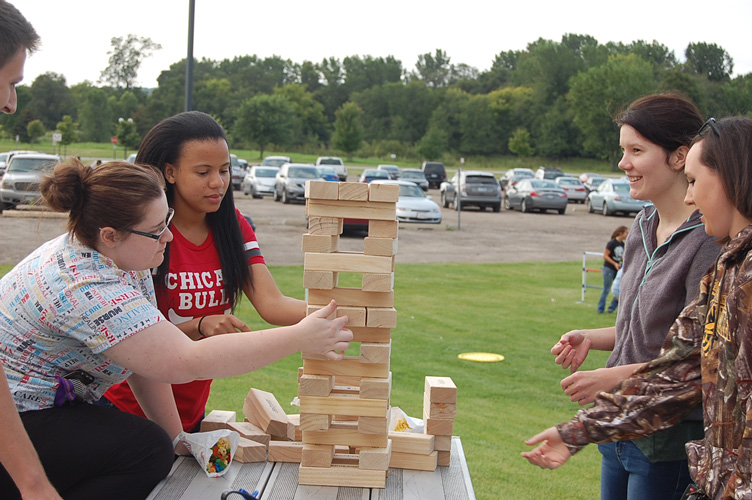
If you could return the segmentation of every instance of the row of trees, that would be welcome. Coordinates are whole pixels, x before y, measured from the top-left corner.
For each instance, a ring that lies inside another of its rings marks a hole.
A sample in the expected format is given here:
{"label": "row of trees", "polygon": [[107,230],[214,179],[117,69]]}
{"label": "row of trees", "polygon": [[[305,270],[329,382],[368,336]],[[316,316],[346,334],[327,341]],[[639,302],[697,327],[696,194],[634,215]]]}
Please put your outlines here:
{"label": "row of trees", "polygon": [[[489,71],[482,72],[463,64],[454,64],[442,49],[419,56],[414,71],[408,72],[395,57],[354,56],[298,64],[278,57],[245,56],[217,61],[206,59],[194,63],[194,108],[211,114],[227,129],[233,148],[258,148],[262,153],[272,146],[293,151],[315,152],[333,148],[348,154],[388,157],[437,159],[443,157],[513,155],[558,158],[581,156],[615,160],[618,152],[613,114],[634,98],[652,92],[679,91],[690,97],[706,115],[748,114],[752,108],[752,73],[732,78],[734,60],[716,44],[694,43],[687,46],[682,63],[671,50],[656,41],[600,44],[591,36],[568,34],[558,41],[538,39],[521,50],[498,53]],[[133,88],[135,72],[123,66],[138,64],[154,47],[146,39],[113,39],[120,49],[135,48],[138,57],[119,57],[110,65],[120,71],[102,72],[109,85],[98,87],[87,81],[69,88],[62,75],[47,73],[18,89],[20,114],[0,118],[3,133],[29,140],[28,124],[38,119],[48,131],[57,129],[66,116],[78,127],[72,140],[104,142],[117,135],[121,144],[134,148],[148,129],[164,117],[183,111],[186,60],[182,60],[161,73],[156,90]]]}

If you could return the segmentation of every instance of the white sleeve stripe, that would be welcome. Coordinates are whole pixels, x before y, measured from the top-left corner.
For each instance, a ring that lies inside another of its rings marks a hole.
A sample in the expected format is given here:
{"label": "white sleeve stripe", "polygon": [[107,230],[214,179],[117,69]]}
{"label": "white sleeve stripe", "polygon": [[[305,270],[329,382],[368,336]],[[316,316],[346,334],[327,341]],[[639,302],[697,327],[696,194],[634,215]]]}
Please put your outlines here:
{"label": "white sleeve stripe", "polygon": [[260,249],[259,245],[257,241],[253,241],[251,242],[246,242],[244,246],[244,250],[247,251],[256,249]]}

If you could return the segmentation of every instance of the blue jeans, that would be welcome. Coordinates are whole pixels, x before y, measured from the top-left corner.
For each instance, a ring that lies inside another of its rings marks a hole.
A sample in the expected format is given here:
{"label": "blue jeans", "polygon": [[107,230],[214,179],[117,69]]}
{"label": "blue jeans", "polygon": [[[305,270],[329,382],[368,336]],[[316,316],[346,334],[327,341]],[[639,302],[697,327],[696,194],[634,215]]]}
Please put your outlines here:
{"label": "blue jeans", "polygon": [[690,480],[687,460],[651,463],[635,444],[631,440],[597,445],[602,455],[601,482],[601,500],[680,500]]}
{"label": "blue jeans", "polygon": [[[603,266],[602,270],[603,280],[603,289],[598,304],[597,309],[598,313],[603,313],[605,309],[605,305],[614,279],[616,275],[617,271],[609,267]],[[618,306],[618,301],[616,297],[613,297],[608,309],[609,312],[613,312]]]}

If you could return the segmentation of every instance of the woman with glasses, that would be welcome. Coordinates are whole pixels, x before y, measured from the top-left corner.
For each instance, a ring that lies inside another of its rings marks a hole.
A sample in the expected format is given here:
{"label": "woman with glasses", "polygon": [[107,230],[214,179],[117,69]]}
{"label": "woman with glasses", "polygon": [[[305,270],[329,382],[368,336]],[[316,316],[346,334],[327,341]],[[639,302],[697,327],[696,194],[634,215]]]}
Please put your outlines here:
{"label": "woman with glasses", "polygon": [[[639,367],[658,356],[663,341],[671,325],[683,308],[695,298],[700,279],[712,264],[719,251],[718,245],[704,230],[700,214],[693,206],[683,204],[688,183],[684,171],[689,145],[704,121],[695,106],[683,97],[672,94],[656,94],[637,99],[615,119],[620,128],[620,146],[623,152],[619,167],[629,179],[631,197],[652,203],[637,215],[626,239],[618,309],[615,327],[572,331],[565,333],[551,351],[563,368],[569,368],[572,374],[562,380],[561,385],[568,397],[582,405],[592,403],[600,392],[612,390]],[[643,439],[598,445],[602,456],[601,481],[601,498],[638,500],[679,499],[690,479],[684,443],[703,435],[700,409],[670,430]],[[611,351],[606,367],[594,370],[578,371],[590,349]]]}
{"label": "woman with glasses", "polygon": [[[212,336],[249,330],[248,326],[231,313],[244,293],[264,321],[274,325],[292,325],[305,317],[306,305],[304,301],[285,296],[278,288],[264,261],[255,233],[245,218],[234,206],[228,140],[222,127],[210,116],[204,113],[193,111],[178,114],[161,121],[144,137],[137,154],[136,163],[152,166],[165,177],[168,204],[176,211],[170,227],[174,237],[167,248],[164,261],[154,274],[157,303],[162,313],[192,340],[199,341]],[[210,391],[211,380],[200,380],[172,387],[185,432],[195,432],[199,430]],[[144,415],[128,384],[124,383],[107,392],[106,398],[121,410]]]}
{"label": "woman with glasses", "polygon": [[[347,318],[327,319],[334,311],[334,303],[293,326],[235,335],[211,336],[198,345],[177,328],[157,309],[150,269],[160,265],[173,234],[168,227],[173,211],[167,206],[162,175],[154,168],[113,161],[94,170],[76,161],[56,166],[53,175],[41,184],[42,197],[53,210],[69,211],[68,232],[40,246],[0,280],[0,355],[15,406],[6,405],[0,393],[0,421],[7,422],[17,410],[50,481],[64,498],[94,498],[143,499],[169,471],[173,461],[173,440],[183,430],[169,384],[244,374],[301,350],[340,358],[338,352],[346,349],[353,334],[343,328]],[[149,420],[118,410],[93,404],[108,388],[127,378]],[[22,498],[9,474],[0,468],[0,498]],[[3,440],[4,453],[19,448],[21,437]],[[178,443],[177,452],[186,453],[184,446]]]}
{"label": "woman with glasses", "polygon": [[685,445],[693,484],[688,487],[684,499],[752,499],[752,458],[750,437],[752,432],[752,282],[752,182],[752,121],[748,118],[728,118],[710,122],[701,132],[688,153],[685,172],[689,183],[685,202],[700,209],[706,233],[725,243],[720,256],[701,280],[698,297],[676,318],[664,343],[660,357],[643,366],[611,393],[598,394],[594,407],[582,410],[570,421],[551,428],[526,441],[530,445],[541,443],[534,451],[522,453],[530,462],[544,468],[557,468],[588,443],[631,439],[671,427],[691,412],[694,406],[701,402],[705,429],[704,434]]}

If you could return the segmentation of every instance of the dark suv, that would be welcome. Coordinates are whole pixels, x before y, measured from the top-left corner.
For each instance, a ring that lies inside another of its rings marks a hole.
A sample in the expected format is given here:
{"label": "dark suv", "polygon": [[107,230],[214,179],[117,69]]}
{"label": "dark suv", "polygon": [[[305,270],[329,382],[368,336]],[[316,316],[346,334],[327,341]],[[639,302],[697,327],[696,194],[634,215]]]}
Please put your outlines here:
{"label": "dark suv", "polygon": [[557,167],[551,167],[541,166],[536,170],[534,177],[538,179],[543,179],[554,180],[557,178],[565,175],[561,169]]}
{"label": "dark suv", "polygon": [[437,162],[427,161],[423,163],[421,168],[429,184],[429,188],[437,188],[447,179],[445,167],[442,162]]}

